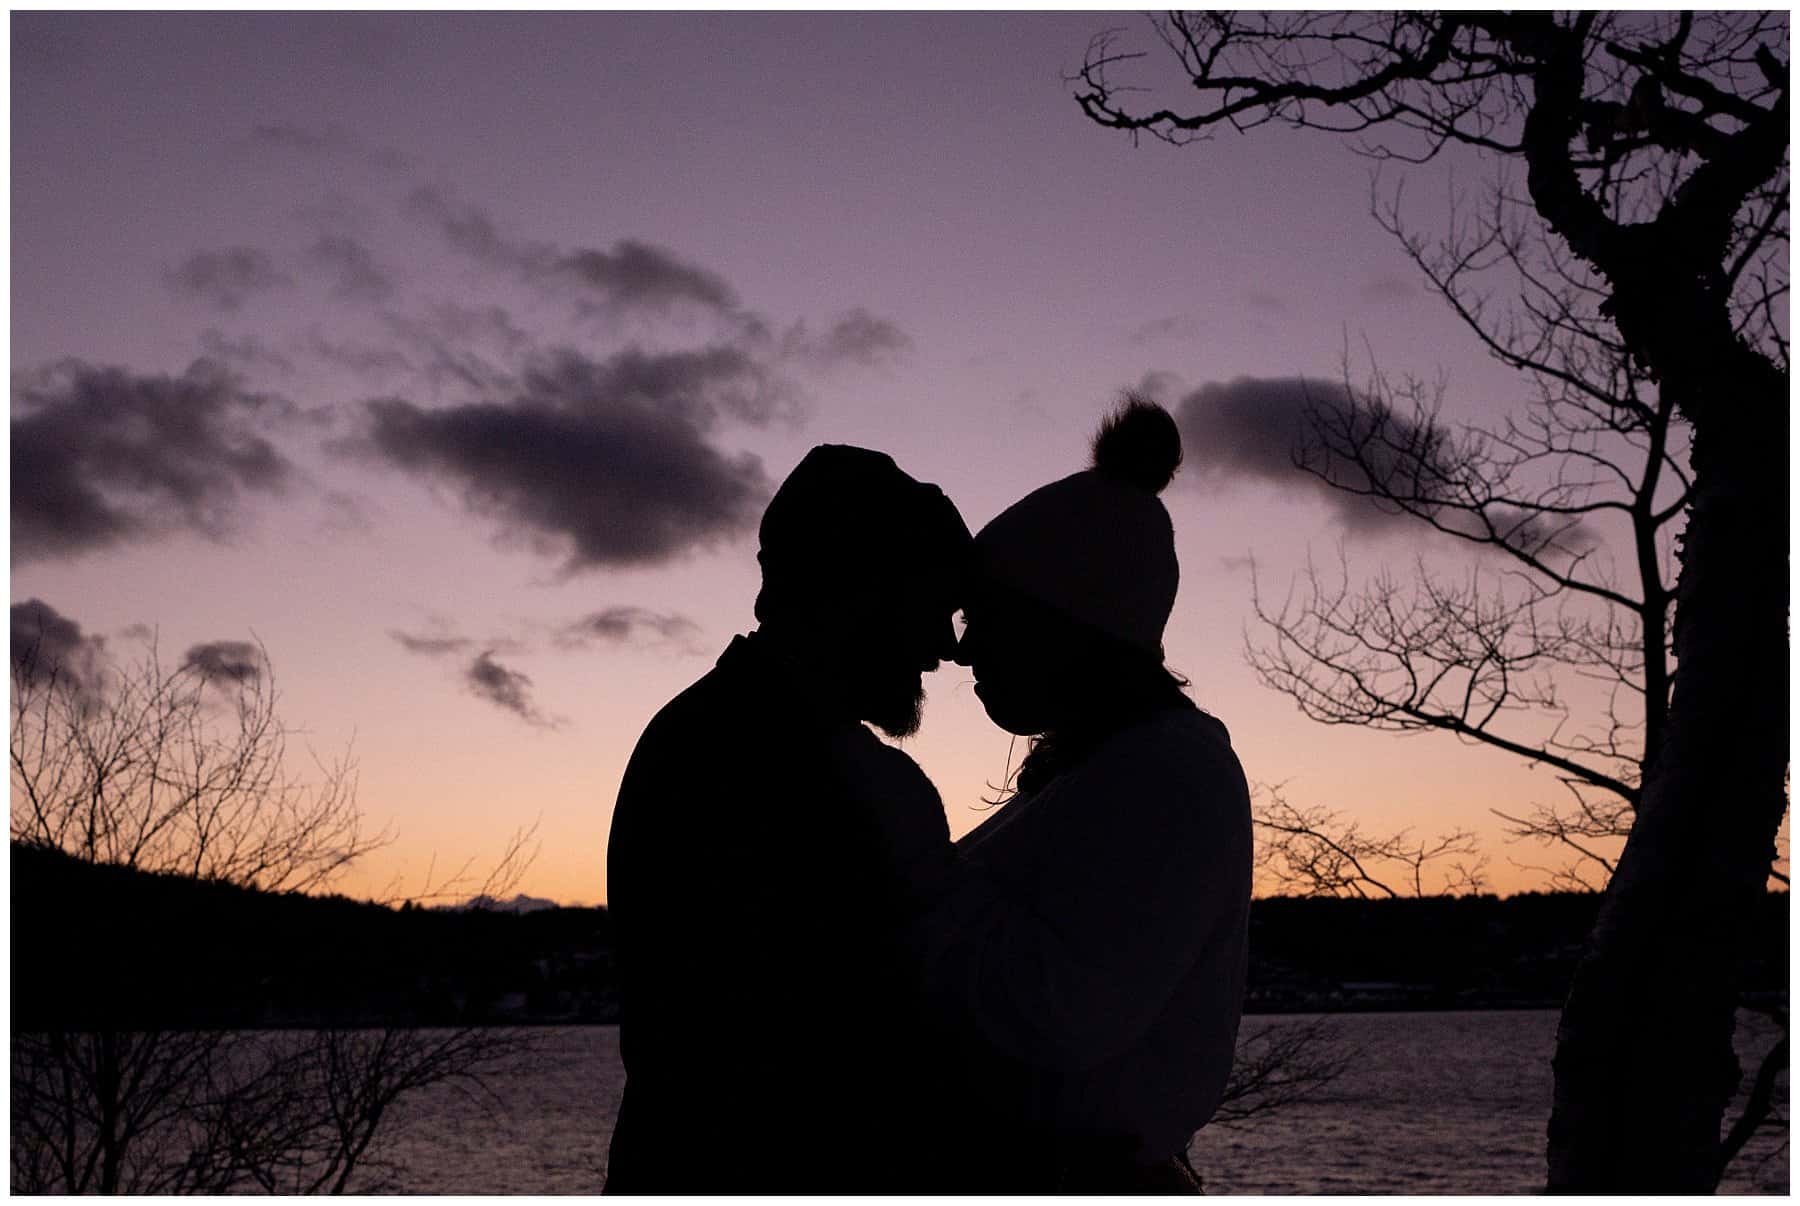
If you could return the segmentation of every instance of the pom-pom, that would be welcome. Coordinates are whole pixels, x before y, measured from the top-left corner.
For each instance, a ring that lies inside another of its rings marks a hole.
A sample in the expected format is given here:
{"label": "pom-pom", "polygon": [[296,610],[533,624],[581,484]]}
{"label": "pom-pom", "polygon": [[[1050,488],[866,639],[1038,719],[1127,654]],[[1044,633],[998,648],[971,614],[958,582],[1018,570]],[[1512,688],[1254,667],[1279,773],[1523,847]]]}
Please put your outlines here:
{"label": "pom-pom", "polygon": [[1093,468],[1109,477],[1135,485],[1155,495],[1168,485],[1182,460],[1180,433],[1172,416],[1160,405],[1136,394],[1127,394],[1120,407],[1107,418],[1094,438],[1092,448]]}

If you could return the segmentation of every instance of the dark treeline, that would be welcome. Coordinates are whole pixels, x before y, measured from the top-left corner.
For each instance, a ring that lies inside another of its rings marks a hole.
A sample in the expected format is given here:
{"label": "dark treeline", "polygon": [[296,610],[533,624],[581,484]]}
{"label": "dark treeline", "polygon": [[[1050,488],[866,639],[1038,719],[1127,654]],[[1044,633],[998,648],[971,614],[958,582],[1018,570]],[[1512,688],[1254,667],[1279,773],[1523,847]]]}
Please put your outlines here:
{"label": "dark treeline", "polygon": [[[1560,1006],[1601,900],[1598,893],[1527,893],[1503,899],[1491,896],[1358,899],[1269,898],[1252,903],[1248,1011],[1256,1012],[1342,1008],[1487,1008]],[[1738,982],[1749,993],[1785,992],[1788,982],[1788,893],[1767,893],[1745,948],[1749,953]]]}
{"label": "dark treeline", "polygon": [[402,909],[343,897],[279,894],[83,862],[63,854],[14,845],[11,854],[13,1021],[15,1029],[114,1027],[232,1027],[310,1025],[439,1025],[528,1020],[608,1021],[616,1017],[607,912],[602,908],[551,909],[522,914],[474,910]]}
{"label": "dark treeline", "polygon": [[[617,1017],[608,915],[604,908],[556,908],[524,913],[391,907],[334,896],[280,895],[84,863],[50,851],[12,847],[12,1005],[15,1030],[155,1027],[610,1022]],[[1374,1009],[1550,1007],[1559,1005],[1600,899],[1592,894],[1377,900],[1273,898],[1252,905],[1250,1012]],[[1787,893],[1768,894],[1739,984],[1749,993],[1785,992],[1788,980]]]}

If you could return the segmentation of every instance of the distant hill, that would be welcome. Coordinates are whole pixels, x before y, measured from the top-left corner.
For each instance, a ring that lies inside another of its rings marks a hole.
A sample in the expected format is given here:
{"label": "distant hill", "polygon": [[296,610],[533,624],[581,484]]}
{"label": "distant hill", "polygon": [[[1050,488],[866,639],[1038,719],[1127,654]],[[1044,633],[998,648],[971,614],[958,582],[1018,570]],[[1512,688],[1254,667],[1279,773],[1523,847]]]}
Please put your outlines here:
{"label": "distant hill", "polygon": [[[610,1022],[618,1017],[609,914],[604,907],[563,908],[527,896],[477,909],[398,909],[344,898],[275,894],[80,862],[65,855],[15,846],[11,852],[13,1027],[143,1027]],[[1586,894],[1528,894],[1503,900],[1491,897],[1378,900],[1263,899],[1252,904],[1248,1009],[1253,1012],[1371,1009],[1554,1007],[1560,1004],[1600,898]],[[1740,981],[1747,991],[1785,992],[1788,980],[1787,893],[1765,897]]]}
{"label": "distant hill", "polygon": [[504,901],[485,894],[475,896],[468,901],[459,904],[432,906],[439,911],[459,911],[482,910],[507,913],[527,913],[562,907],[555,900],[531,896],[522,893]]}

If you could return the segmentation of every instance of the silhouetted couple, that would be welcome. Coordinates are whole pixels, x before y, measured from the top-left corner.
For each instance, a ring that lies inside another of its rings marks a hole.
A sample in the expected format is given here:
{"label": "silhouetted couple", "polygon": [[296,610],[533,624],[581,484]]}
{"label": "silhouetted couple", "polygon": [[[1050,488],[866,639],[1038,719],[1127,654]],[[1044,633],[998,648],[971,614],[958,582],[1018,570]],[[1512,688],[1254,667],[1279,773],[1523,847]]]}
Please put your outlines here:
{"label": "silhouetted couple", "polygon": [[[951,501],[880,453],[846,446],[816,446],[778,489],[762,520],[756,632],[734,638],[714,669],[664,707],[643,733],[624,776],[611,833],[608,881],[623,999],[622,1048],[628,1079],[611,1150],[607,1193],[1197,1192],[1184,1149],[1216,1106],[1232,1062],[1244,982],[1252,846],[1247,786],[1223,725],[1191,704],[1161,653],[1179,575],[1170,520],[1158,497],[1182,456],[1176,425],[1159,406],[1129,401],[1095,437],[1094,466],[1028,494],[972,537]],[[903,738],[919,727],[923,674],[946,658],[973,667],[976,693],[1001,729],[1034,738],[1010,800],[952,845],[939,795],[914,761],[863,725]]]}

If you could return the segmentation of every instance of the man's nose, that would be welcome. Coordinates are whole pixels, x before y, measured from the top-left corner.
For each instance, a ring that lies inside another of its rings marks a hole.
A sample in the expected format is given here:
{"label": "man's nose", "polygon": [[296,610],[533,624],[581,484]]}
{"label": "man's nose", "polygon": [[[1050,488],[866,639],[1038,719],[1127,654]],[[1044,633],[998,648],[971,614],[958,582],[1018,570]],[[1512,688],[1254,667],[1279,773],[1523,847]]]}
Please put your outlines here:
{"label": "man's nose", "polygon": [[954,623],[947,616],[937,631],[931,650],[931,656],[936,662],[953,661],[957,655],[958,641]]}

